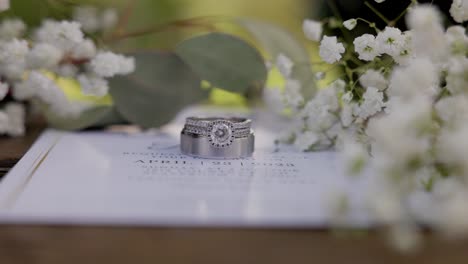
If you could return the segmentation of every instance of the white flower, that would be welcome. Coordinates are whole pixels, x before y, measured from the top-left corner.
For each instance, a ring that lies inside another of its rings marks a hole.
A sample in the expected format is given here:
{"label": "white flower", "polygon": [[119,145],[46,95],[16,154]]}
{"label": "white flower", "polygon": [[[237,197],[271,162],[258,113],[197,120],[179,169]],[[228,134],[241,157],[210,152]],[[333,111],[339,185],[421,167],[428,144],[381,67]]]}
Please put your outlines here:
{"label": "white flower", "polygon": [[449,129],[446,127],[442,129],[437,139],[435,152],[438,161],[445,165],[449,167],[456,168],[459,170],[462,169],[461,173],[468,173],[468,161],[466,155],[466,149],[468,146],[468,140],[466,140],[466,136],[468,132],[468,127],[465,122],[461,124],[457,124],[457,129]]}
{"label": "white flower", "polygon": [[288,57],[283,54],[279,54],[276,60],[276,65],[281,74],[285,77],[290,77],[294,64]]}
{"label": "white flower", "polygon": [[322,34],[322,23],[314,20],[305,20],[303,23],[303,30],[306,37],[311,40],[316,42],[320,41]]}
{"label": "white flower", "polygon": [[95,6],[78,6],[73,11],[73,19],[81,24],[84,32],[93,33],[103,30],[107,30],[113,27],[116,23],[118,19],[117,12],[113,9],[107,9],[103,11],[98,10]]}
{"label": "white flower", "polygon": [[304,100],[301,93],[301,84],[300,82],[296,80],[288,79],[286,81],[284,95],[284,100],[286,105],[293,108],[298,108],[300,104],[301,104],[305,101]]}
{"label": "white flower", "polygon": [[439,90],[438,83],[439,85],[439,71],[435,65],[429,59],[419,58],[411,61],[408,66],[404,66],[396,67],[391,75],[388,94],[392,96],[398,96],[404,98],[423,95],[430,96],[434,96]]}
{"label": "white flower", "polygon": [[379,53],[385,53],[393,57],[393,56],[397,56],[399,55],[404,44],[404,38],[401,32],[398,28],[392,27],[386,27],[384,31],[379,32],[376,38],[377,44],[378,42]]}
{"label": "white flower", "polygon": [[100,19],[101,28],[104,30],[107,30],[112,28],[117,24],[118,20],[118,14],[116,10],[112,8],[107,8],[109,9],[105,9],[101,14]]}
{"label": "white flower", "polygon": [[435,106],[436,112],[439,118],[443,120],[448,126],[457,126],[468,122],[468,98],[462,94],[460,95],[444,97],[437,102]]}
{"label": "white flower", "polygon": [[344,20],[343,24],[345,28],[349,30],[353,30],[356,26],[357,24],[357,20],[355,19],[349,19],[345,21]]}
{"label": "white flower", "polygon": [[268,108],[269,109],[275,113],[279,114],[283,112],[285,108],[284,102],[283,99],[283,95],[279,88],[273,87],[268,87],[264,89],[263,90],[263,100]]}
{"label": "white flower", "polygon": [[4,19],[0,24],[0,39],[9,40],[21,37],[24,33],[26,29],[26,26],[22,20],[14,18],[10,19]]}
{"label": "white flower", "polygon": [[466,202],[468,199],[468,191],[465,186],[465,189],[459,188],[462,189],[454,193],[446,200],[444,202],[439,215],[443,215],[442,216],[439,223],[439,228],[443,230],[445,233],[454,237],[462,237],[468,233],[468,207],[466,206]]}
{"label": "white flower", "polygon": [[49,111],[61,117],[76,117],[83,111],[90,107],[88,103],[73,102],[68,99],[63,92],[60,87],[58,87],[52,79],[37,71],[32,71],[28,74],[27,78],[22,81],[15,84],[15,89],[13,89],[13,97],[18,100],[38,99],[43,103],[47,105]]}
{"label": "white flower", "polygon": [[427,4],[422,4],[410,9],[406,19],[408,26],[413,29],[429,28],[435,26],[440,25],[442,20],[441,15],[438,9],[431,5]]}
{"label": "white flower", "polygon": [[375,0],[376,3],[382,3],[386,1],[387,0]]}
{"label": "white flower", "polygon": [[399,54],[393,57],[396,62],[400,65],[408,65],[413,57],[414,59],[413,43],[412,39],[413,39],[411,31],[407,31],[403,33],[404,43]]}
{"label": "white flower", "polygon": [[360,118],[362,119],[366,119],[381,111],[385,104],[384,105],[383,98],[383,93],[376,88],[372,87],[368,87],[365,92],[363,96],[363,100],[364,100],[359,106],[355,114]]}
{"label": "white flower", "polygon": [[49,69],[58,65],[61,60],[63,56],[63,52],[55,46],[45,43],[38,43],[33,47],[27,55],[26,60],[27,67],[30,69],[37,69],[44,68]]}
{"label": "white flower", "polygon": [[364,73],[364,74],[360,76],[359,81],[361,85],[365,88],[372,87],[374,87],[381,91],[385,90],[388,86],[388,82],[382,74],[378,71],[372,69],[368,70]]}
{"label": "white flower", "polygon": [[309,131],[302,133],[298,134],[295,140],[294,144],[296,147],[298,149],[302,151],[307,151],[308,150],[315,144],[319,141],[319,137],[317,134],[310,131]]}
{"label": "white flower", "polygon": [[331,64],[340,60],[342,56],[340,55],[345,52],[345,49],[342,43],[338,43],[337,41],[337,37],[332,37],[324,36],[321,42],[319,54],[323,61],[327,62],[327,63]]}
{"label": "white flower", "polygon": [[110,52],[100,52],[92,59],[89,65],[93,73],[101,77],[112,77],[118,74],[128,74],[134,71],[135,67],[135,63],[133,58],[128,57]]}
{"label": "white flower", "polygon": [[318,91],[315,97],[310,100],[301,111],[300,115],[307,119],[307,124],[309,129],[313,131],[318,132],[324,131],[328,129],[334,125],[338,120],[339,101],[336,90],[332,88],[326,88]]}
{"label": "white flower", "polygon": [[354,120],[353,114],[354,104],[348,103],[344,103],[342,109],[340,116],[341,121],[344,127],[349,127],[352,123]]}
{"label": "white flower", "polygon": [[25,119],[26,113],[24,105],[19,103],[8,103],[5,107],[5,112],[8,117],[8,126],[6,130],[6,133],[11,136],[23,136],[25,133]]}
{"label": "white flower", "polygon": [[5,64],[13,64],[18,62],[18,60],[24,60],[25,57],[29,50],[27,41],[23,40],[14,39],[7,42],[0,42],[0,63]]}
{"label": "white flower", "polygon": [[462,23],[468,20],[468,1],[464,0],[453,0],[450,10],[450,13],[454,20],[459,23]]}
{"label": "white flower", "polygon": [[468,60],[466,56],[458,56],[451,59],[448,68],[446,80],[447,82],[447,88],[451,93],[456,94],[463,93],[468,94],[468,87],[467,83],[468,73]]}
{"label": "white flower", "polygon": [[8,0],[0,0],[0,11],[4,11],[9,9],[10,7],[10,1]]}
{"label": "white flower", "polygon": [[0,101],[2,101],[5,97],[7,94],[9,90],[9,86],[8,84],[4,82],[0,82]]}
{"label": "white flower", "polygon": [[84,32],[93,33],[99,30],[100,28],[100,22],[98,18],[98,11],[99,11],[96,7],[92,6],[79,6],[73,9],[73,20],[74,20],[80,23]]}
{"label": "white flower", "polygon": [[78,80],[81,86],[82,90],[83,93],[87,95],[91,95],[99,97],[105,96],[108,92],[109,89],[108,82],[104,79],[100,77],[81,74],[81,75],[78,76]]}
{"label": "white flower", "polygon": [[370,34],[364,34],[361,36],[356,38],[353,42],[355,49],[355,50],[359,55],[359,59],[367,61],[372,61],[375,57],[380,55],[377,43],[374,36]]}
{"label": "white flower", "polygon": [[29,50],[28,43],[24,40],[20,40],[14,39],[7,42],[0,42],[0,70],[4,76],[10,79],[18,79],[22,77],[25,67],[25,58]]}
{"label": "white flower", "polygon": [[354,97],[352,92],[350,91],[347,92],[342,95],[342,98],[341,98],[343,102],[348,103],[348,104],[352,102],[353,97]]}
{"label": "white flower", "polygon": [[435,62],[442,62],[446,60],[449,50],[447,46],[447,43],[444,37],[445,33],[442,25],[440,11],[431,5],[418,5],[410,10],[407,16],[407,22],[412,32],[412,48],[416,56],[423,57],[430,57]]}
{"label": "white flower", "polygon": [[465,53],[468,49],[468,37],[467,37],[465,32],[466,32],[465,28],[461,26],[452,26],[446,29],[445,38],[447,42],[451,49],[451,53],[453,54],[457,54],[464,55]]}
{"label": "white flower", "polygon": [[393,175],[401,175],[396,173],[406,173],[409,168],[414,165],[415,160],[422,165],[429,156],[432,141],[428,129],[432,124],[432,100],[426,96],[419,96],[405,99],[405,101],[399,101],[398,105],[392,109],[391,113],[378,117],[371,118],[368,125],[366,132],[369,137],[373,139],[372,149],[373,161],[375,167],[383,172]]}
{"label": "white flower", "polygon": [[47,20],[42,23],[41,27],[37,30],[36,35],[36,40],[40,42],[48,43],[57,47],[67,52],[72,50],[76,45],[80,43],[84,40],[84,36],[81,30],[81,26],[78,22],[60,21],[62,22]]}
{"label": "white flower", "polygon": [[316,80],[320,80],[325,79],[323,78],[327,75],[326,74],[325,72],[319,72],[315,73],[315,78]]}
{"label": "white flower", "polygon": [[95,56],[97,51],[95,45],[93,41],[89,39],[85,39],[83,42],[79,43],[75,46],[71,52],[71,57],[75,59],[86,59],[91,58]]}

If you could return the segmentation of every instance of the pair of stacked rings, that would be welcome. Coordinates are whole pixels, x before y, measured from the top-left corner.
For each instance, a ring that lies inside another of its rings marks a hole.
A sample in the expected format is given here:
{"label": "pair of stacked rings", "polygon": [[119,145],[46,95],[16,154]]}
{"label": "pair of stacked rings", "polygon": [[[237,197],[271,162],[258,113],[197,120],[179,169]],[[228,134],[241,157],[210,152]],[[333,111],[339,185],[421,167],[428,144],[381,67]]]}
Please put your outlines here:
{"label": "pair of stacked rings", "polygon": [[205,158],[228,159],[239,158],[251,156],[254,150],[254,134],[251,128],[251,120],[244,118],[206,118],[188,117],[186,121],[185,125],[181,133],[181,149],[182,153],[192,156]]}

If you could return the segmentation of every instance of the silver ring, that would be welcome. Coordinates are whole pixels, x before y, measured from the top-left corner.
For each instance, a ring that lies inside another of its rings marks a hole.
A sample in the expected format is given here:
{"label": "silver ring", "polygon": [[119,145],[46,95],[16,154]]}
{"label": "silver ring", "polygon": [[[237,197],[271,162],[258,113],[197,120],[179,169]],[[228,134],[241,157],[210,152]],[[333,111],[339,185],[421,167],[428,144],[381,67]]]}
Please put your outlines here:
{"label": "silver ring", "polygon": [[254,150],[254,134],[251,128],[251,120],[243,118],[202,118],[188,117],[184,128],[181,133],[181,149],[182,153],[193,156],[205,158],[230,159],[235,158],[239,158],[251,156]]}

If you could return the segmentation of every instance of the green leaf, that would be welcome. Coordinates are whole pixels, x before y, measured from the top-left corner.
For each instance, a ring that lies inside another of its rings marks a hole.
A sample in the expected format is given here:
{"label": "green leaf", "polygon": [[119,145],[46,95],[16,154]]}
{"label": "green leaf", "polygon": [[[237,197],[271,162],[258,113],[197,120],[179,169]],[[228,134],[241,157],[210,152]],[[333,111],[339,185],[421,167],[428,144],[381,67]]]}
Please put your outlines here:
{"label": "green leaf", "polygon": [[113,78],[110,83],[110,93],[113,98],[115,106],[120,115],[129,121],[144,127],[158,127],[171,121],[180,110],[189,105],[200,101],[208,97],[208,91],[200,88],[201,81],[199,77],[193,72],[191,68],[174,53],[162,52],[151,52],[149,53],[140,53],[132,54],[136,60],[136,69],[134,73],[130,75]]}
{"label": "green leaf", "polygon": [[68,117],[65,118],[56,114],[55,112],[49,111],[46,107],[44,113],[48,122],[50,126],[58,129],[69,130],[78,130],[87,128],[93,126],[97,123],[112,111],[112,106],[101,106],[84,111],[80,116],[72,118]]}
{"label": "green leaf", "polygon": [[230,35],[219,33],[211,33],[183,41],[176,48],[176,52],[184,61],[188,63],[197,74],[204,80],[208,81],[214,86],[233,92],[242,93],[246,92],[250,86],[263,87],[267,77],[267,70],[263,59],[259,52],[253,47],[244,41],[236,37]]}
{"label": "green leaf", "polygon": [[293,70],[292,77],[302,82],[303,95],[307,98],[313,97],[317,89],[315,77],[311,69],[309,54],[303,45],[287,31],[273,24],[257,20],[240,18],[236,21],[247,30],[272,57],[274,60],[280,54],[284,54],[295,63]]}

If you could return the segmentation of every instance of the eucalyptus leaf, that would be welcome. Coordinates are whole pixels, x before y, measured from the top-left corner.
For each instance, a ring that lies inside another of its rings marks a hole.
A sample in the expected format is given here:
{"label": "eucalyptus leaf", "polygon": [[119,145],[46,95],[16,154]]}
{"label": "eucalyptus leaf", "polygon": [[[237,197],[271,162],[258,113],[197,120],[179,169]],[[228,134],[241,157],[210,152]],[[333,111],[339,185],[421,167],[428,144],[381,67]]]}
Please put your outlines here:
{"label": "eucalyptus leaf", "polygon": [[273,24],[253,19],[240,18],[236,21],[247,30],[272,57],[274,60],[280,54],[284,54],[295,63],[292,74],[292,77],[300,81],[303,85],[302,90],[305,97],[308,98],[312,97],[315,93],[317,88],[315,78],[311,69],[309,54],[304,46],[293,36],[290,33],[278,26]]}
{"label": "eucalyptus leaf", "polygon": [[107,115],[112,111],[112,106],[99,106],[85,111],[77,117],[65,117],[58,115],[55,112],[49,111],[46,107],[44,113],[49,125],[54,128],[66,130],[78,130],[83,129],[94,126]]}
{"label": "eucalyptus leaf", "polygon": [[176,48],[176,53],[204,80],[208,81],[214,86],[233,92],[240,93],[244,93],[252,86],[259,87],[263,87],[267,77],[267,70],[263,58],[257,50],[246,42],[234,36],[221,33],[211,33],[182,41]]}
{"label": "eucalyptus leaf", "polygon": [[130,54],[136,58],[136,71],[130,75],[116,77],[111,80],[110,85],[110,93],[114,101],[115,106],[120,115],[132,123],[137,124],[143,127],[158,127],[171,121],[180,110],[189,105],[200,101],[208,97],[208,91],[200,88],[201,80],[195,72],[176,54],[167,52],[147,52],[143,53]]}

